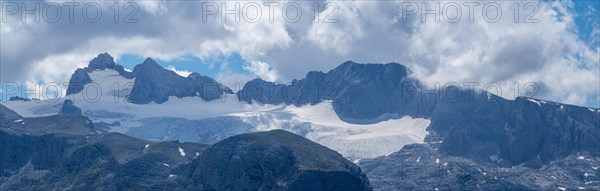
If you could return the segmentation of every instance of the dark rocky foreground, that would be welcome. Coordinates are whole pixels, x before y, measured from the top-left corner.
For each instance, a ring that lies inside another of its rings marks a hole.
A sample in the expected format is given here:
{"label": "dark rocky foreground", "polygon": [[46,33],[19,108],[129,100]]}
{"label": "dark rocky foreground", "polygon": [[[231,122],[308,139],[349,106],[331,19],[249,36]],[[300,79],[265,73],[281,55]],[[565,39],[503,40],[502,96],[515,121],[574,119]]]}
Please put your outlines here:
{"label": "dark rocky foreground", "polygon": [[148,142],[117,133],[101,134],[95,131],[91,122],[85,116],[66,114],[35,118],[22,118],[15,113],[0,105],[2,124],[0,128],[0,190],[371,190],[369,182],[358,166],[345,159],[336,152],[297,135],[281,130],[238,135],[225,139],[211,146],[193,143],[165,142]]}
{"label": "dark rocky foreground", "polygon": [[283,130],[273,130],[267,132],[251,133],[230,137],[208,148],[199,158],[182,168],[182,182],[189,183],[185,189],[199,190],[346,190],[370,190],[371,187],[368,180],[359,167],[344,158],[336,152],[302,137]]}
{"label": "dark rocky foreground", "polygon": [[493,162],[475,160],[457,156],[451,156],[441,153],[439,143],[408,145],[398,152],[378,158],[361,160],[359,165],[368,176],[374,190],[510,190],[600,190],[600,160],[586,152],[577,153],[562,159],[553,161],[539,168],[529,167],[525,164],[507,167],[501,166]]}

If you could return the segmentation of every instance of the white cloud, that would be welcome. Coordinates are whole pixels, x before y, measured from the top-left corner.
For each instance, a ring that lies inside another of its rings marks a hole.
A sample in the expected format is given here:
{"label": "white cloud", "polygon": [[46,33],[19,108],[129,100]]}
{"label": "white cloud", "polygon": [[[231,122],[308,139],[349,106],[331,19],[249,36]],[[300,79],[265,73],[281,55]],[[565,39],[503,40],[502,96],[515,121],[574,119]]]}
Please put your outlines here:
{"label": "white cloud", "polygon": [[[570,5],[557,2],[552,2],[541,8],[537,15],[539,23],[515,23],[512,17],[506,17],[497,23],[490,24],[484,20],[477,20],[473,23],[464,22],[460,23],[427,23],[419,24],[415,28],[418,32],[411,36],[409,53],[413,62],[408,65],[419,70],[418,77],[430,83],[437,82],[445,83],[452,82],[479,82],[483,84],[491,82],[497,82],[503,84],[503,97],[514,98],[515,92],[510,90],[513,82],[518,82],[522,89],[524,84],[531,82],[537,83],[542,89],[536,96],[578,104],[585,104],[587,96],[598,92],[599,81],[598,76],[598,50],[591,49],[572,32],[574,25],[573,17],[567,10]],[[507,9],[512,4],[507,2],[501,5]],[[563,15],[561,19],[556,19],[556,15]]]}
{"label": "white cloud", "polygon": [[276,71],[272,70],[270,67],[270,65],[264,62],[258,61],[253,61],[248,64],[242,67],[247,70],[259,76],[263,79],[267,81],[272,81],[272,82],[276,81],[279,77]]}
{"label": "white cloud", "polygon": [[177,70],[174,66],[170,65],[165,68],[165,69],[170,70],[176,73],[181,76],[185,77],[189,76],[192,72],[185,70]]}
{"label": "white cloud", "polygon": [[[509,98],[513,97],[510,87],[513,82],[518,82],[522,85],[528,82],[538,83],[541,88],[538,97],[571,103],[582,104],[600,92],[599,66],[598,59],[600,52],[597,46],[592,48],[577,35],[571,2],[543,2],[535,16],[537,23],[515,23],[510,7],[514,2],[498,1],[504,11],[501,20],[496,23],[486,22],[480,14],[476,14],[473,23],[467,21],[467,8],[462,5],[463,17],[459,23],[433,22],[431,17],[424,23],[417,17],[403,17],[402,12],[403,1],[324,1],[338,6],[327,8],[318,15],[322,19],[333,11],[336,23],[313,22],[311,7],[314,2],[307,1],[297,2],[302,6],[304,14],[301,20],[295,23],[284,22],[281,6],[275,10],[273,22],[268,21],[268,10],[262,7],[263,19],[255,23],[246,22],[243,18],[239,23],[230,18],[223,24],[218,16],[210,17],[206,23],[202,21],[202,2],[190,1],[154,1],[140,3],[142,10],[135,16],[141,21],[136,24],[114,23],[67,23],[59,24],[13,22],[2,23],[1,35],[2,39],[2,81],[66,81],[75,68],[83,66],[99,52],[108,52],[117,58],[125,53],[169,61],[183,56],[194,55],[201,58],[238,53],[248,64],[244,68],[252,75],[236,74],[224,68],[217,76],[217,80],[231,81],[246,81],[256,76],[272,81],[287,82],[294,78],[303,78],[307,71],[316,70],[327,71],[347,60],[362,62],[398,62],[406,65],[416,72],[416,76],[428,83],[467,82],[496,82],[503,85],[502,95]],[[595,27],[592,34],[599,34],[599,27]],[[598,35],[593,36],[591,42],[598,42]],[[520,20],[529,12],[521,11]],[[226,6],[231,6],[234,1],[225,1]],[[480,13],[482,5],[474,11]],[[251,2],[243,1],[242,6]],[[280,5],[287,3],[281,0]]]}
{"label": "white cloud", "polygon": [[139,6],[144,10],[152,14],[165,14],[167,10],[165,6],[165,2],[166,3],[164,0],[155,0],[153,1],[138,1],[135,3],[140,5]]}
{"label": "white cloud", "polygon": [[339,12],[341,18],[336,18],[335,22],[317,22],[311,26],[306,36],[308,40],[317,45],[326,51],[333,51],[334,54],[344,54],[348,52],[356,42],[358,40],[364,36],[363,31],[364,26],[362,26],[363,21],[360,20],[361,14],[358,9],[357,4],[365,3],[365,1],[350,1],[352,2],[335,4],[339,6],[329,6],[319,14],[319,18],[324,18],[324,19],[335,11]]}

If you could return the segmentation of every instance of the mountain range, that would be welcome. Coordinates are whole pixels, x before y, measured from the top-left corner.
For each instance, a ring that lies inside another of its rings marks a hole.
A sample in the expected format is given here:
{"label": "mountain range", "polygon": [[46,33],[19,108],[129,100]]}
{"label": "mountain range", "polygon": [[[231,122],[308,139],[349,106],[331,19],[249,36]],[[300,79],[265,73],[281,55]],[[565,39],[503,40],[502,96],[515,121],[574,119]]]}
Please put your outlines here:
{"label": "mountain range", "polygon": [[[376,64],[361,64],[349,61],[327,72],[311,71],[304,78],[285,84],[270,82],[257,78],[247,83],[237,92],[209,77],[194,73],[184,77],[162,67],[150,57],[129,72],[115,62],[109,54],[104,53],[93,59],[87,67],[76,70],[69,81],[67,96],[54,102],[20,99],[2,103],[0,116],[1,134],[7,139],[0,148],[10,155],[2,157],[2,162],[8,164],[0,179],[4,188],[55,189],[63,188],[84,189],[86,184],[98,189],[143,189],[256,190],[333,190],[413,190],[511,189],[525,190],[600,189],[600,109],[584,107],[525,97],[509,100],[483,90],[449,86],[442,89],[429,89],[413,76],[410,69],[398,63]],[[164,145],[164,151],[146,152],[155,145]],[[63,175],[73,176],[73,181],[55,181]],[[39,177],[19,178],[28,173]],[[59,150],[48,154],[47,149]]]}

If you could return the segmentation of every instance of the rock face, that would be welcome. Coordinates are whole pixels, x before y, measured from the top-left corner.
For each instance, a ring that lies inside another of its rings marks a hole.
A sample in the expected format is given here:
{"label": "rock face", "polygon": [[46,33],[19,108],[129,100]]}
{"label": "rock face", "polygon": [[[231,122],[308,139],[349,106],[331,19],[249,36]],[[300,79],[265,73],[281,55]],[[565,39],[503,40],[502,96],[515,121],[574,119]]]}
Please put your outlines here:
{"label": "rock face", "polygon": [[[3,165],[3,171],[0,171],[0,189],[5,190],[61,190],[65,188],[70,188],[76,190],[156,190],[151,188],[164,182],[169,182],[170,172],[177,166],[188,163],[193,159],[195,155],[187,156],[181,156],[179,149],[192,153],[202,152],[206,146],[197,144],[172,142],[154,143],[146,142],[116,133],[112,133],[101,135],[60,137],[48,134],[39,136],[21,135],[15,135],[0,130],[0,150],[3,154],[0,159]],[[159,190],[169,190],[165,187]]]}
{"label": "rock face", "polygon": [[195,91],[196,91],[198,96],[199,96],[203,99],[208,101],[218,99],[224,94],[232,94],[234,93],[231,89],[224,85],[219,83],[215,80],[209,77],[200,75],[199,73],[193,72],[186,78],[193,82],[192,83],[195,87]]}
{"label": "rock face", "polygon": [[[0,171],[0,190],[62,190],[66,188],[77,190],[167,190],[174,187],[167,187],[173,179],[171,171],[180,165],[187,164],[191,161],[208,146],[194,143],[163,142],[155,143],[144,141],[117,133],[98,134],[93,129],[91,122],[86,117],[70,115],[57,115],[52,116],[33,118],[22,118],[23,122],[8,128],[0,128],[0,163],[3,167]],[[3,118],[15,119],[11,110],[5,112],[4,107],[0,105],[1,112]]]}
{"label": "rock face", "polygon": [[494,102],[477,98],[472,101],[455,103],[443,102],[439,103],[431,117],[432,121],[429,129],[441,136],[443,141],[441,150],[447,154],[457,156],[462,156],[476,160],[491,161],[490,157],[498,157],[503,162],[495,161],[499,164],[511,166],[524,164],[533,168],[537,168],[554,160],[581,152],[588,152],[594,156],[600,156],[600,130],[600,114],[594,109],[537,100],[530,98],[520,97],[513,101],[496,98]]}
{"label": "rock face", "polygon": [[187,171],[183,171],[182,180],[189,183],[186,188],[192,190],[371,190],[368,180],[358,167],[334,151],[294,134],[281,130],[238,135],[226,139],[214,145],[208,149],[197,159],[190,164]]}
{"label": "rock face", "polygon": [[95,58],[90,61],[88,66],[83,69],[87,72],[90,73],[96,70],[100,70],[111,69],[116,71],[122,76],[129,79],[135,78],[133,74],[124,70],[123,66],[119,65],[115,63],[113,57],[107,53],[103,53],[101,54],[100,54]]}
{"label": "rock face", "polygon": [[61,109],[59,112],[59,114],[74,115],[82,115],[82,110],[74,105],[74,103],[70,100],[65,100]]}
{"label": "rock face", "polygon": [[90,61],[88,67],[85,69],[89,72],[93,72],[95,70],[114,69],[115,65],[112,55],[111,57],[108,53],[103,53],[101,54],[100,54],[95,58]]}
{"label": "rock face", "polygon": [[208,77],[195,73],[190,74],[188,77],[184,77],[180,76],[174,72],[163,68],[153,60],[148,58],[142,64],[135,66],[133,73],[136,77],[132,91],[128,96],[128,100],[133,103],[140,104],[146,104],[151,102],[160,103],[164,103],[172,96],[180,98],[185,97],[199,97],[206,101],[216,100],[226,93],[233,93],[230,89],[218,83],[214,80]]}
{"label": "rock face", "polygon": [[92,80],[87,72],[83,69],[77,69],[71,77],[68,88],[67,89],[67,95],[76,94],[82,91],[85,87],[85,85],[92,82]]}
{"label": "rock face", "polygon": [[[307,104],[315,104],[325,100],[333,100],[333,105],[336,112],[341,119],[372,119],[380,116],[386,113],[398,113],[399,110],[406,111],[413,111],[413,108],[406,107],[402,95],[409,95],[404,88],[413,86],[416,81],[409,77],[411,71],[404,66],[396,63],[380,64],[360,64],[348,61],[326,73],[320,72],[309,72],[304,79],[292,81],[291,85],[285,85],[268,82],[258,79],[253,80],[248,83],[239,91],[237,95],[239,99],[250,103],[255,102],[262,103],[279,104],[283,103],[292,104],[299,106]],[[422,110],[417,108],[413,113]]]}
{"label": "rock face", "polygon": [[16,121],[23,118],[20,115],[1,104],[0,105],[0,127],[7,127],[11,125]]}

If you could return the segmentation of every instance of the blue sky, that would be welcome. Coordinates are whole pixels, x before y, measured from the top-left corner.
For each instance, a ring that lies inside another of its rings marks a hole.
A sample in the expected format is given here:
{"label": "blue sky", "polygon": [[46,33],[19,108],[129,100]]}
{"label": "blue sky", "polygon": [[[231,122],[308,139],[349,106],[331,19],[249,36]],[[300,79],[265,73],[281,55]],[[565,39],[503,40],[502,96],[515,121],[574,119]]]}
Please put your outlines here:
{"label": "blue sky", "polygon": [[[172,66],[179,70],[192,72],[196,72],[209,77],[213,78],[217,78],[217,75],[221,72],[223,64],[228,64],[227,69],[233,73],[244,74],[251,75],[248,71],[244,70],[243,66],[248,64],[240,55],[235,53],[230,55],[220,55],[210,58],[203,59],[190,55],[185,56],[175,59],[170,60],[166,60],[156,59],[157,63],[166,68]],[[115,63],[125,66],[124,67],[132,70],[136,65],[142,63],[146,58],[141,57],[136,55],[126,54],[120,57]]]}

